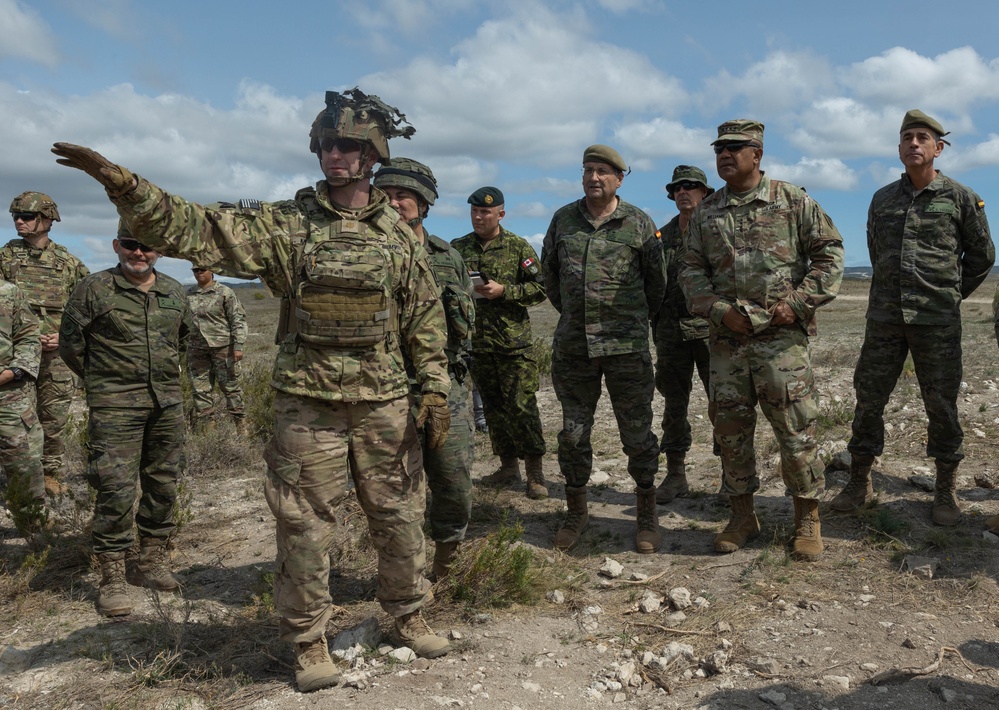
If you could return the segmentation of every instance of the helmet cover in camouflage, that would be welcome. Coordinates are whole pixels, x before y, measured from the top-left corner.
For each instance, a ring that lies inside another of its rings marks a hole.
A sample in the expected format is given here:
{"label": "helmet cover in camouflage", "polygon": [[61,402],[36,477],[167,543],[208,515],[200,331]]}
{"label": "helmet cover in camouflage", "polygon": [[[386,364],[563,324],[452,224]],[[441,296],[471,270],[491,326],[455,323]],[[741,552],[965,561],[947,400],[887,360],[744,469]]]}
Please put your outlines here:
{"label": "helmet cover in camouflage", "polygon": [[437,184],[433,174],[429,167],[415,160],[399,157],[392,159],[375,173],[374,180],[374,185],[379,188],[390,187],[396,187],[408,190],[416,194],[429,206],[434,204],[438,196]]}
{"label": "helmet cover in camouflage", "polygon": [[27,191],[14,198],[9,209],[10,213],[21,212],[30,212],[35,213],[56,221],[61,221],[56,205],[52,198],[46,194],[32,191]]}
{"label": "helmet cover in camouflage", "polygon": [[365,94],[356,87],[343,93],[326,91],[326,109],[318,114],[310,129],[310,151],[319,156],[323,141],[330,139],[345,138],[366,142],[372,146],[383,164],[390,160],[388,139],[399,136],[410,138],[416,130],[397,109],[384,103],[377,96]]}
{"label": "helmet cover in camouflage", "polygon": [[708,184],[705,172],[695,166],[679,165],[674,169],[671,181],[665,187],[669,200],[675,200],[674,192],[675,186],[682,182],[692,182],[702,184],[706,189],[705,196],[712,194],[715,190]]}

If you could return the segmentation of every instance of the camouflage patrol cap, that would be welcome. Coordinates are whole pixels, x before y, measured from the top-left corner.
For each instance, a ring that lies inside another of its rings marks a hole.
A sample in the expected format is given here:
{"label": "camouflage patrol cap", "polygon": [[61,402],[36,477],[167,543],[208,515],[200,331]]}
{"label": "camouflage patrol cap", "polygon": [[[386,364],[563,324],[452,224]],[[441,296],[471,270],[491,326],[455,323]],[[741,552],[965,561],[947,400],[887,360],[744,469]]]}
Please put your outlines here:
{"label": "camouflage patrol cap", "polygon": [[437,183],[432,172],[429,167],[413,159],[398,157],[392,159],[374,174],[374,185],[379,188],[390,187],[396,187],[405,189],[415,193],[428,205],[433,205],[438,197]]}
{"label": "camouflage patrol cap", "polygon": [[722,123],[718,128],[718,138],[710,144],[714,145],[724,142],[749,141],[756,143],[759,147],[763,147],[764,124],[757,121],[745,119],[736,119]]}
{"label": "camouflage patrol cap", "polygon": [[30,212],[35,213],[56,221],[61,221],[56,204],[51,197],[43,193],[31,191],[26,191],[14,198],[9,209],[10,213],[21,212]]}
{"label": "camouflage patrol cap", "polygon": [[318,114],[310,129],[310,151],[319,156],[323,141],[330,139],[347,138],[365,142],[372,146],[383,164],[390,159],[388,139],[399,136],[409,139],[416,130],[397,109],[382,102],[379,97],[366,94],[356,88],[342,93],[327,90],[325,98],[327,108]]}
{"label": "camouflage patrol cap", "polygon": [[601,162],[610,165],[620,172],[629,172],[628,167],[621,155],[613,148],[609,146],[600,144],[596,144],[588,147],[584,152],[582,162]]}
{"label": "camouflage patrol cap", "polygon": [[504,195],[498,188],[490,186],[486,186],[480,188],[471,194],[467,201],[471,205],[477,207],[494,207],[505,205]]}
{"label": "camouflage patrol cap", "polygon": [[671,182],[665,186],[669,199],[674,200],[674,188],[678,183],[685,182],[694,182],[703,185],[707,191],[705,196],[712,194],[715,190],[707,182],[706,174],[700,169],[694,166],[682,165],[677,165],[673,172]]}
{"label": "camouflage patrol cap", "polygon": [[950,132],[945,131],[939,122],[918,109],[914,109],[907,112],[904,117],[899,131],[900,133],[915,126],[923,126],[928,128],[934,132],[940,140],[949,145],[949,141],[944,140],[944,136],[949,135]]}

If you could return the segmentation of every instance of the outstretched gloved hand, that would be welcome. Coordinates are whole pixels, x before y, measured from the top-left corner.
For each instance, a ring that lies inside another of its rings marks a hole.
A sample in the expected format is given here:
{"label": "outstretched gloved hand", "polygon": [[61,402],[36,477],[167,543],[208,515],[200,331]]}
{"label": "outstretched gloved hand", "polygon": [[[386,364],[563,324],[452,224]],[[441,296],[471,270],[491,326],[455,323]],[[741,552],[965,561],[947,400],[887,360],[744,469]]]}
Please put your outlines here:
{"label": "outstretched gloved hand", "polygon": [[110,162],[100,154],[88,148],[68,143],[57,142],[53,145],[52,152],[60,157],[56,162],[85,172],[102,184],[112,199],[120,197],[132,191],[137,184],[135,177],[130,171],[123,167]]}
{"label": "outstretched gloved hand", "polygon": [[450,426],[450,412],[446,396],[438,393],[424,393],[421,398],[416,423],[418,429],[422,429],[425,423],[429,423],[429,430],[427,434],[427,444],[432,449],[440,449],[446,441]]}

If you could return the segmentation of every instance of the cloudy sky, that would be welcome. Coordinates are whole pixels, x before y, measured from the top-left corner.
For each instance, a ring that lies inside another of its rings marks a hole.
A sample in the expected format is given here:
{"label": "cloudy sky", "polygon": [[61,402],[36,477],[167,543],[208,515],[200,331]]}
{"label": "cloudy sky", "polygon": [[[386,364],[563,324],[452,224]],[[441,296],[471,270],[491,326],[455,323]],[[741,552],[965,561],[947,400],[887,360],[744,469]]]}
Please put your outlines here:
{"label": "cloudy sky", "polygon": [[[498,185],[507,197],[505,225],[538,246],[554,209],[580,196],[581,151],[593,142],[613,144],[633,167],[619,194],[663,224],[676,213],[662,189],[676,163],[700,165],[718,187],[710,143],[723,120],[746,117],[766,123],[765,171],[803,186],[825,207],[846,239],[848,266],[869,264],[863,230],[872,191],[898,177],[897,132],[905,110],[918,107],[937,118],[953,135],[937,167],[978,191],[989,208],[999,203],[999,64],[995,5],[984,2],[836,2],[681,3],[649,0],[532,0],[484,3],[467,0],[387,0],[275,3],[260,0],[145,3],[129,0],[0,0],[0,146],[0,200],[29,189],[50,193],[64,217],[52,233],[94,269],[109,266],[116,214],[97,183],[81,173],[56,165],[48,147],[56,140],[88,145],[173,193],[201,202],[288,198],[321,177],[306,134],[327,90],[357,86],[400,108],[418,130],[412,141],[393,140],[392,154],[420,159],[433,167],[442,192],[426,226],[448,240],[469,232],[467,195],[484,184]],[[186,263],[163,264],[167,272],[190,281]],[[16,234],[8,220],[4,240]]]}

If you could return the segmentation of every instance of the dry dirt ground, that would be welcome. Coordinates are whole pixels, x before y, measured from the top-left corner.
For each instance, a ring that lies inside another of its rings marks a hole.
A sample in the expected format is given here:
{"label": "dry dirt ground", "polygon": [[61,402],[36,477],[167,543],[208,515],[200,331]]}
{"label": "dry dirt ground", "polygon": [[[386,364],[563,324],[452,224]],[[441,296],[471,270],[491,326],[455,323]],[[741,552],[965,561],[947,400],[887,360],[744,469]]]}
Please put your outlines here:
{"label": "dry dirt ground", "polygon": [[[554,452],[561,411],[547,380],[538,393],[551,452],[545,459],[553,496],[530,502],[519,488],[503,492],[477,487],[467,552],[482,548],[498,529],[523,530],[518,550],[531,551],[535,603],[491,606],[458,601],[443,587],[427,615],[436,630],[452,634],[454,651],[443,659],[405,663],[371,649],[355,661],[349,684],[303,696],[293,690],[290,648],[279,640],[270,590],[274,551],[273,523],[261,493],[263,435],[242,439],[224,422],[215,433],[191,435],[174,563],[184,582],[182,595],[158,598],[134,588],[135,613],[122,620],[104,620],[94,612],[96,578],[86,552],[89,499],[78,444],[71,462],[72,494],[59,503],[69,529],[46,548],[27,546],[6,518],[0,521],[0,706],[51,708],[351,707],[370,708],[572,708],[615,704],[627,708],[999,708],[999,547],[982,537],[982,520],[999,511],[999,491],[983,487],[999,475],[995,438],[999,428],[999,370],[988,301],[995,283],[987,283],[965,307],[965,388],[960,399],[967,456],[958,486],[967,521],[954,530],[929,524],[930,495],[909,482],[911,476],[930,475],[932,463],[924,457],[925,421],[912,371],[903,374],[889,408],[886,453],[875,467],[876,504],[854,516],[822,512],[827,552],[814,564],[791,562],[786,552],[793,514],[775,463],[776,446],[763,420],[756,434],[763,488],[758,498],[763,535],[744,549],[726,557],[712,553],[711,538],[727,521],[727,509],[715,500],[720,467],[712,455],[703,392],[693,404],[695,443],[690,456],[695,493],[660,509],[666,542],[661,553],[642,557],[633,552],[634,495],[606,397],[598,413],[590,528],[569,556],[552,552],[551,541],[565,508]],[[822,311],[813,356],[822,398],[819,438],[827,461],[845,449],[853,410],[852,370],[862,340],[866,283],[849,280],[841,298]],[[373,617],[387,630],[389,623],[374,600],[375,566],[358,509],[351,503],[344,507],[342,544],[333,552],[332,592],[337,609],[329,636]],[[253,330],[246,368],[260,385],[269,364],[275,302],[242,290]],[[908,554],[937,560],[931,580],[902,569]],[[496,467],[485,437],[478,435],[474,478]],[[555,315],[548,305],[533,310],[537,335],[550,335]],[[679,614],[668,596],[682,586],[694,601]],[[846,480],[843,471],[829,471],[827,501]],[[622,575],[612,580],[599,572],[609,558],[621,565]]]}

